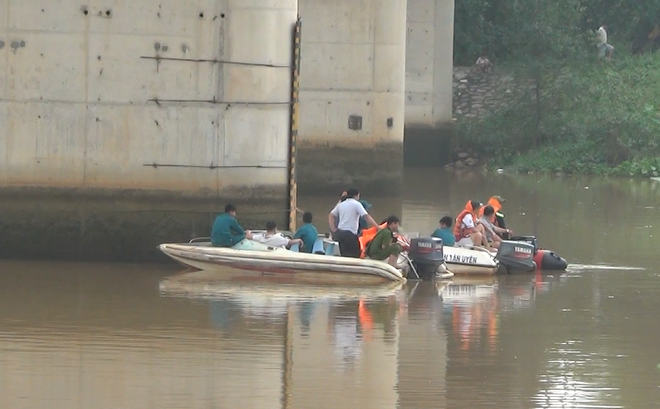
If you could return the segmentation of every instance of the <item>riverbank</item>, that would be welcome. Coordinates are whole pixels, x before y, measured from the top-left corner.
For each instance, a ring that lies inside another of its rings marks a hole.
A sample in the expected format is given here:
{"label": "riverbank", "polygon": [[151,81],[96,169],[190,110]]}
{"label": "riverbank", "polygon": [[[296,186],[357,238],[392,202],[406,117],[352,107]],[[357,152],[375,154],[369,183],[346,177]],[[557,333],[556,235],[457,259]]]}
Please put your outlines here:
{"label": "riverbank", "polygon": [[[636,57],[623,55],[611,62],[583,61],[563,66],[556,71],[545,71],[542,77],[530,78],[531,87],[508,104],[500,107],[477,119],[458,118],[456,129],[455,160],[459,160],[459,155],[470,149],[480,158],[479,165],[491,169],[503,168],[513,172],[540,172],[651,177],[660,174],[660,106],[656,96],[660,94],[660,61],[655,53]],[[520,66],[511,66],[510,70],[524,73]]]}

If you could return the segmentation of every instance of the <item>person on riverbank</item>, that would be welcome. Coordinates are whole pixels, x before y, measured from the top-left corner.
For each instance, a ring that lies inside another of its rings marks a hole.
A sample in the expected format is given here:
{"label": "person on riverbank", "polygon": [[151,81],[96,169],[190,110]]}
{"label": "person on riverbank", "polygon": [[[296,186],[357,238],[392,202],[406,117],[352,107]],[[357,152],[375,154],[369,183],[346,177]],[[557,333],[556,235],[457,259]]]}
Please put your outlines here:
{"label": "person on riverbank", "polygon": [[304,224],[296,231],[293,237],[295,239],[301,239],[303,244],[300,249],[300,252],[309,253],[313,253],[313,248],[316,241],[318,237],[318,232],[314,225],[312,224],[313,216],[311,212],[304,212],[302,219]]}
{"label": "person on riverbank", "polygon": [[286,237],[277,231],[277,226],[275,221],[268,221],[266,225],[266,232],[262,233],[254,234],[252,238],[254,241],[265,244],[271,247],[282,248],[290,249],[294,244],[298,244],[302,245],[303,242],[300,238],[290,239]]}
{"label": "person on riverbank", "polygon": [[487,247],[484,227],[478,221],[478,214],[482,204],[476,201],[470,200],[467,203],[463,211],[457,216],[454,228],[454,234],[456,243],[456,246],[463,247],[475,246],[480,247]]}
{"label": "person on riverbank", "polygon": [[250,231],[245,231],[236,220],[236,207],[231,204],[227,204],[223,213],[217,216],[212,226],[211,237],[211,242],[213,246],[220,247],[232,247],[247,238],[252,238],[252,235]]}
{"label": "person on riverbank", "polygon": [[610,61],[614,50],[614,48],[611,44],[607,43],[608,39],[607,31],[608,27],[605,23],[597,31],[597,36],[598,42],[597,40],[598,55],[599,59],[605,58],[607,62]]}
{"label": "person on riverbank", "polygon": [[360,217],[365,216],[367,223],[371,226],[375,226],[379,229],[381,229],[365,209],[363,205],[359,202],[360,196],[359,190],[352,188],[347,190],[347,198],[343,201],[337,204],[328,215],[328,221],[333,240],[339,243],[340,252],[342,256],[359,258],[361,253],[357,234],[358,230]]}
{"label": "person on riverbank", "polygon": [[401,246],[395,242],[394,234],[399,230],[400,220],[395,216],[391,216],[386,219],[386,227],[378,232],[367,246],[366,251],[367,258],[368,257],[375,260],[386,260],[391,265],[397,268],[401,267],[397,263],[397,259],[402,250]]}
{"label": "person on riverbank", "polygon": [[476,61],[475,63],[475,67],[477,71],[477,72],[484,73],[488,73],[492,70],[493,66],[493,65],[487,56],[485,52],[483,52]]}
{"label": "person on riverbank", "polygon": [[452,247],[455,243],[455,237],[453,233],[451,228],[453,223],[452,218],[448,216],[444,216],[439,222],[440,227],[432,233],[432,237],[440,238],[443,242],[443,246],[447,246]]}

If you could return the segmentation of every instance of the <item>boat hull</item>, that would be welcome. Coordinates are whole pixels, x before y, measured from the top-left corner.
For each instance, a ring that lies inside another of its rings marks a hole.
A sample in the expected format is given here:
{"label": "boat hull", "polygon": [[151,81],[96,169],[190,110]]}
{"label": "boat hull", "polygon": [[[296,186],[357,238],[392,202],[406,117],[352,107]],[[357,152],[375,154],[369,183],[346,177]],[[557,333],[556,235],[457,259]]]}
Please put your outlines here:
{"label": "boat hull", "polygon": [[475,250],[466,248],[445,246],[443,250],[444,254],[445,262],[448,266],[449,270],[456,275],[473,275],[477,276],[492,275],[496,274],[499,269],[499,263],[491,253],[486,250]]}
{"label": "boat hull", "polygon": [[406,282],[405,278],[397,269],[382,261],[301,253],[290,251],[285,249],[249,250],[239,250],[195,244],[160,244],[159,249],[169,257],[186,266],[205,271],[213,272],[216,279],[224,278],[232,281],[243,280],[247,281],[262,280],[296,283],[321,284],[378,284],[388,282]]}
{"label": "boat hull", "polygon": [[393,281],[371,286],[352,286],[341,283],[337,285],[316,284],[308,285],[303,283],[302,286],[296,285],[281,285],[280,281],[272,283],[262,280],[252,283],[248,283],[244,280],[225,280],[226,275],[211,271],[194,271],[164,279],[159,284],[161,295],[174,297],[203,298],[209,299],[230,297],[247,298],[270,298],[279,300],[296,301],[312,298],[316,300],[329,299],[358,299],[362,297],[374,298],[395,296],[406,283]]}

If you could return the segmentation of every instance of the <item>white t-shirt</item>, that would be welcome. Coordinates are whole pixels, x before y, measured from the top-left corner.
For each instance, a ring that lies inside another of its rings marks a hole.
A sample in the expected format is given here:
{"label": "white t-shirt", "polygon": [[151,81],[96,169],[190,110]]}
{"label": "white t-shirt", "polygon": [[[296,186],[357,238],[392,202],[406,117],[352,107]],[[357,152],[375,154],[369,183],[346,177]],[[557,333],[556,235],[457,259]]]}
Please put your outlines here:
{"label": "white t-shirt", "polygon": [[598,30],[597,32],[598,36],[599,44],[606,44],[607,42],[607,33],[604,27],[601,26]]}
{"label": "white t-shirt", "polygon": [[289,245],[290,239],[286,238],[280,233],[271,234],[263,233],[258,233],[253,235],[252,240],[265,244],[272,247],[278,247],[285,248]]}
{"label": "white t-shirt", "polygon": [[463,218],[462,220],[461,227],[466,228],[464,229],[475,228],[475,225],[474,220],[472,214],[466,214]]}
{"label": "white t-shirt", "polygon": [[360,216],[361,217],[368,214],[361,203],[353,198],[349,198],[338,204],[332,209],[331,213],[338,221],[337,229],[342,230],[350,231],[354,234],[357,234]]}

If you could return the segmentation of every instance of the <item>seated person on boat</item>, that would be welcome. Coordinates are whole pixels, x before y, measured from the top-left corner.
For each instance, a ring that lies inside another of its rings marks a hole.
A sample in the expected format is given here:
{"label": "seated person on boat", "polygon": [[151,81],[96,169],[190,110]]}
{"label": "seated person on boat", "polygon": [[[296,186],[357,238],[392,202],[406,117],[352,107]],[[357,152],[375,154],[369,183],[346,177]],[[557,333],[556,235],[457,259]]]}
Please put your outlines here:
{"label": "seated person on boat", "polygon": [[484,206],[483,209],[483,216],[479,219],[479,223],[484,227],[485,236],[490,247],[497,249],[499,249],[502,240],[498,234],[507,231],[504,229],[502,229],[494,225],[493,222],[495,215],[494,209],[490,206]]}
{"label": "seated person on boat", "polygon": [[247,238],[251,238],[252,236],[250,231],[245,231],[236,220],[236,207],[231,204],[227,204],[225,207],[224,213],[217,216],[212,226],[211,239],[212,245],[216,247],[231,247],[237,244]]}
{"label": "seated person on boat", "polygon": [[377,232],[371,241],[366,245],[366,256],[372,259],[384,261],[385,259],[391,265],[398,268],[397,259],[402,250],[401,246],[397,244],[394,235],[398,230],[400,221],[396,216],[390,216],[386,221],[386,227]]}
{"label": "seated person on boat", "polygon": [[[502,207],[505,199],[500,196],[495,195],[497,196],[493,196],[488,200],[487,205],[493,207],[495,214],[495,218],[492,224],[498,227],[506,230],[507,229],[505,224],[504,215],[502,212]],[[509,240],[513,234],[514,234],[512,230],[508,230],[508,232],[498,233],[503,240]],[[482,214],[484,209],[482,206],[481,212]]]}
{"label": "seated person on boat", "polygon": [[455,239],[454,234],[451,228],[453,223],[452,218],[448,216],[444,216],[439,222],[440,227],[432,233],[432,237],[439,238],[443,240],[443,246],[447,246],[452,247],[455,243]]}
{"label": "seated person on boat", "polygon": [[252,236],[252,240],[265,244],[271,247],[282,248],[289,249],[293,245],[297,243],[302,247],[304,247],[302,239],[298,238],[294,239],[290,239],[286,237],[277,231],[277,227],[275,221],[269,221],[266,225],[266,232],[262,233],[257,233]]}
{"label": "seated person on boat", "polygon": [[312,223],[313,216],[311,212],[304,212],[302,219],[304,224],[294,233],[293,239],[301,239],[303,244],[300,249],[300,252],[309,253],[313,252],[314,245],[318,237],[318,231]]}
{"label": "seated person on boat", "polygon": [[338,242],[341,256],[359,258],[360,256],[360,248],[357,235],[360,217],[365,217],[370,226],[378,226],[359,201],[360,197],[359,190],[352,188],[347,191],[347,198],[335,206],[328,216],[328,221],[333,240]]}
{"label": "seated person on boat", "polygon": [[478,213],[482,205],[480,202],[474,201],[468,201],[464,210],[457,216],[454,228],[454,234],[456,242],[456,246],[463,247],[477,246],[478,247],[487,247],[487,244],[484,227],[478,222]]}

